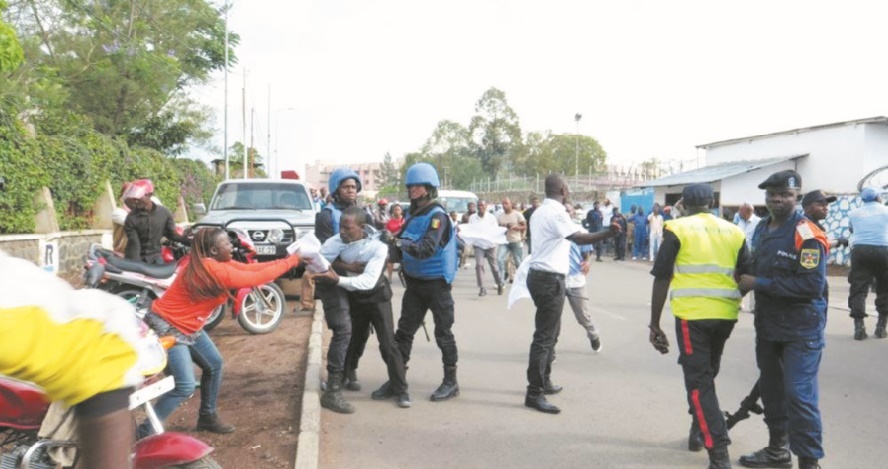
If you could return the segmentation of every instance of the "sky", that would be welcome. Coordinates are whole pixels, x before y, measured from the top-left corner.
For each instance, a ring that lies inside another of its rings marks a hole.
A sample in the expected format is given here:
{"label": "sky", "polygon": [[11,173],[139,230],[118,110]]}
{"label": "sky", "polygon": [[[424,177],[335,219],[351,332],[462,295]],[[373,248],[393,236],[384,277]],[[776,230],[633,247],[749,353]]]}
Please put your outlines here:
{"label": "sky", "polygon": [[[250,109],[255,109],[253,124],[254,145],[272,168],[300,170],[317,160],[333,163],[381,162],[387,151],[397,158],[419,149],[442,119],[469,125],[477,100],[492,86],[502,90],[520,120],[522,131],[578,132],[596,138],[607,152],[609,163],[628,165],[655,158],[692,165],[705,162],[705,152],[695,146],[716,141],[888,114],[888,63],[883,31],[888,2],[849,0],[838,1],[592,0],[232,0],[228,26],[242,37],[236,52],[239,62],[229,73],[228,143],[243,139],[242,92],[246,68],[247,141],[249,137]],[[192,96],[216,110],[217,147],[223,147],[224,74],[218,73],[210,83],[192,91]]]}

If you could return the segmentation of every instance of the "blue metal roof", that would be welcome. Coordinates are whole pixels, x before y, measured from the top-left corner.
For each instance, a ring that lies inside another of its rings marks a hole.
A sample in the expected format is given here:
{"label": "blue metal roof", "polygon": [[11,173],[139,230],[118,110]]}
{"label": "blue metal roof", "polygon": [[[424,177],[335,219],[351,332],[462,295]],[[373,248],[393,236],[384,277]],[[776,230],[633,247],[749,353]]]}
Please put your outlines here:
{"label": "blue metal roof", "polygon": [[675,186],[702,183],[710,183],[753,171],[782,162],[807,156],[807,154],[802,154],[785,157],[782,157],[745,161],[730,162],[703,167],[698,169],[675,174],[645,182],[643,187],[671,186]]}

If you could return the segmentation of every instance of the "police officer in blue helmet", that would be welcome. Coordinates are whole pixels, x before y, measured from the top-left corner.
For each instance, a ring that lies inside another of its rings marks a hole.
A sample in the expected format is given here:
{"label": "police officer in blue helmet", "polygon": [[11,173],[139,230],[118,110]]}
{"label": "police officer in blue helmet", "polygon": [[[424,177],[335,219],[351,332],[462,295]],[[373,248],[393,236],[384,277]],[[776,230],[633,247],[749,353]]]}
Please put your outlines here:
{"label": "police officer in blue helmet", "polygon": [[[440,182],[438,174],[434,167],[427,163],[416,163],[408,169],[405,180],[410,202],[410,207],[402,231],[394,242],[401,250],[403,258],[402,264],[407,285],[402,301],[401,315],[396,334],[396,340],[406,365],[409,360],[414,337],[422,323],[427,311],[431,310],[434,322],[436,342],[442,353],[444,376],[442,383],[431,395],[431,400],[436,402],[458,397],[459,387],[456,374],[458,357],[456,341],[451,329],[454,322],[454,303],[451,292],[452,282],[456,274],[458,257],[455,229],[445,209],[435,200]],[[372,394],[373,399],[384,399],[396,396],[388,382]]]}
{"label": "police officer in blue helmet", "polygon": [[789,468],[793,466],[791,452],[798,456],[800,469],[817,469],[824,455],[821,415],[818,402],[819,391],[817,378],[823,350],[827,305],[823,295],[826,282],[826,262],[829,252],[829,243],[824,233],[796,207],[801,198],[801,176],[793,170],[775,172],[757,187],[765,190],[765,199],[769,214],[759,222],[753,234],[751,245],[755,273],[741,275],[739,285],[741,292],[755,290],[756,360],[761,373],[759,386],[770,437],[768,446],[740,458],[741,466],[756,468]]}
{"label": "police officer in blue helmet", "polygon": [[[320,283],[316,285],[318,297],[323,301],[325,319],[332,332],[332,336],[327,355],[328,382],[321,400],[321,406],[339,413],[354,413],[354,407],[343,398],[341,391],[342,386],[354,390],[360,390],[360,385],[356,375],[357,359],[348,360],[349,345],[352,338],[352,326],[347,291],[332,284]],[[337,168],[330,175],[328,183],[329,192],[334,200],[328,204],[317,214],[315,224],[315,236],[323,243],[340,232],[340,220],[343,210],[357,205],[357,197],[362,188],[359,174],[348,168]],[[347,275],[348,271],[360,273],[363,269],[361,265],[349,265],[337,260],[332,266],[338,275]],[[367,223],[373,223],[368,217]],[[367,342],[365,337],[361,343]],[[359,348],[363,353],[363,345]]]}

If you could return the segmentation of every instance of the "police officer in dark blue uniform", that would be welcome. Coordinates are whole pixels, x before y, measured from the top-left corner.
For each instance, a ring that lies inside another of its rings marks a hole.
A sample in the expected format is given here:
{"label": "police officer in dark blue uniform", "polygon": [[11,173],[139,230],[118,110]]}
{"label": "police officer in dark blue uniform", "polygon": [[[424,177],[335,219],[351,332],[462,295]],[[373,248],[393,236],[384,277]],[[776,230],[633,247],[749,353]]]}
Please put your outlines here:
{"label": "police officer in dark blue uniform", "polygon": [[[441,384],[431,395],[431,401],[442,401],[458,396],[459,388],[456,375],[458,354],[455,338],[451,330],[454,320],[454,303],[451,293],[452,282],[456,274],[458,258],[455,228],[443,207],[435,201],[440,183],[439,177],[434,167],[427,163],[416,163],[408,169],[405,180],[411,204],[402,230],[395,242],[402,252],[402,263],[407,285],[402,301],[401,315],[395,337],[406,365],[409,360],[414,337],[421,325],[427,311],[431,310],[434,319],[436,343],[441,351],[444,368],[444,378]],[[394,395],[387,382],[371,395],[375,399],[383,399]]]}
{"label": "police officer in dark blue uniform", "polygon": [[766,190],[766,203],[770,213],[756,227],[751,241],[755,275],[742,275],[739,284],[741,291],[755,290],[756,357],[760,373],[760,390],[770,437],[768,447],[741,457],[739,461],[742,466],[758,468],[792,468],[791,451],[799,457],[799,469],[819,468],[818,460],[824,456],[822,441],[822,424],[818,401],[819,395],[817,377],[823,349],[827,305],[823,295],[826,278],[826,261],[829,251],[827,238],[815,224],[795,208],[800,199],[801,177],[795,170],[775,172],[757,187]]}
{"label": "police officer in dark blue uniform", "polygon": [[[332,332],[332,336],[327,355],[328,382],[321,400],[321,406],[340,413],[353,413],[355,408],[342,397],[341,390],[343,384],[351,390],[361,390],[356,374],[357,363],[360,353],[352,352],[357,358],[347,357],[352,337],[348,291],[334,285],[321,283],[316,286],[318,295],[323,301],[325,319]],[[322,243],[333,236],[339,234],[342,211],[357,204],[357,195],[361,190],[360,176],[349,168],[337,168],[330,175],[328,185],[334,201],[326,206],[316,216],[315,235]],[[358,273],[363,271],[363,265],[349,265],[338,261],[332,265],[339,275],[346,275],[347,270]],[[366,336],[361,343],[366,343]],[[363,352],[362,344],[359,352]],[[373,219],[367,219],[371,224]]]}

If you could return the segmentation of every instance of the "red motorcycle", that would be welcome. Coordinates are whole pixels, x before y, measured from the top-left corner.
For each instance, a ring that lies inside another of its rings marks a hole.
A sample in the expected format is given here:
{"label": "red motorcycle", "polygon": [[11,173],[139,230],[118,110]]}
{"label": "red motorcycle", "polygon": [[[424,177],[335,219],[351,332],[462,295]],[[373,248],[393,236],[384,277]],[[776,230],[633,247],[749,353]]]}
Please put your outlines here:
{"label": "red motorcycle", "polygon": [[[76,467],[78,442],[74,438],[74,428],[73,413],[56,403],[50,404],[42,390],[28,383],[0,377],[0,469],[54,469],[60,467]],[[130,396],[130,409],[143,408],[156,433],[138,441],[133,448],[133,468],[140,469],[177,468],[182,469],[221,469],[211,456],[212,447],[188,435],[174,432],[165,432],[150,403],[151,400],[174,388],[173,377],[160,378],[158,374],[166,364],[165,348],[172,346],[173,341],[159,338],[145,326],[142,340],[152,341],[153,358],[144,363],[143,372],[149,376],[141,388]]]}
{"label": "red motorcycle", "polygon": [[[144,316],[152,301],[162,296],[172,283],[178,273],[191,258],[187,246],[175,245],[171,247],[177,261],[166,264],[156,265],[123,259],[111,251],[104,249],[97,245],[92,245],[88,253],[86,267],[87,271],[96,263],[104,265],[104,272],[102,282],[99,288],[130,300],[135,304],[140,317]],[[244,329],[253,334],[263,334],[271,332],[278,328],[283,318],[286,302],[283,292],[275,283],[271,282],[257,287],[239,289],[234,295],[234,300],[219,306],[211,314],[204,326],[204,330],[209,331],[218,325],[224,318],[225,307],[229,305],[232,315]],[[249,238],[242,230],[232,228],[227,230],[234,249],[232,255],[234,261],[249,263],[258,262],[255,248]]]}

